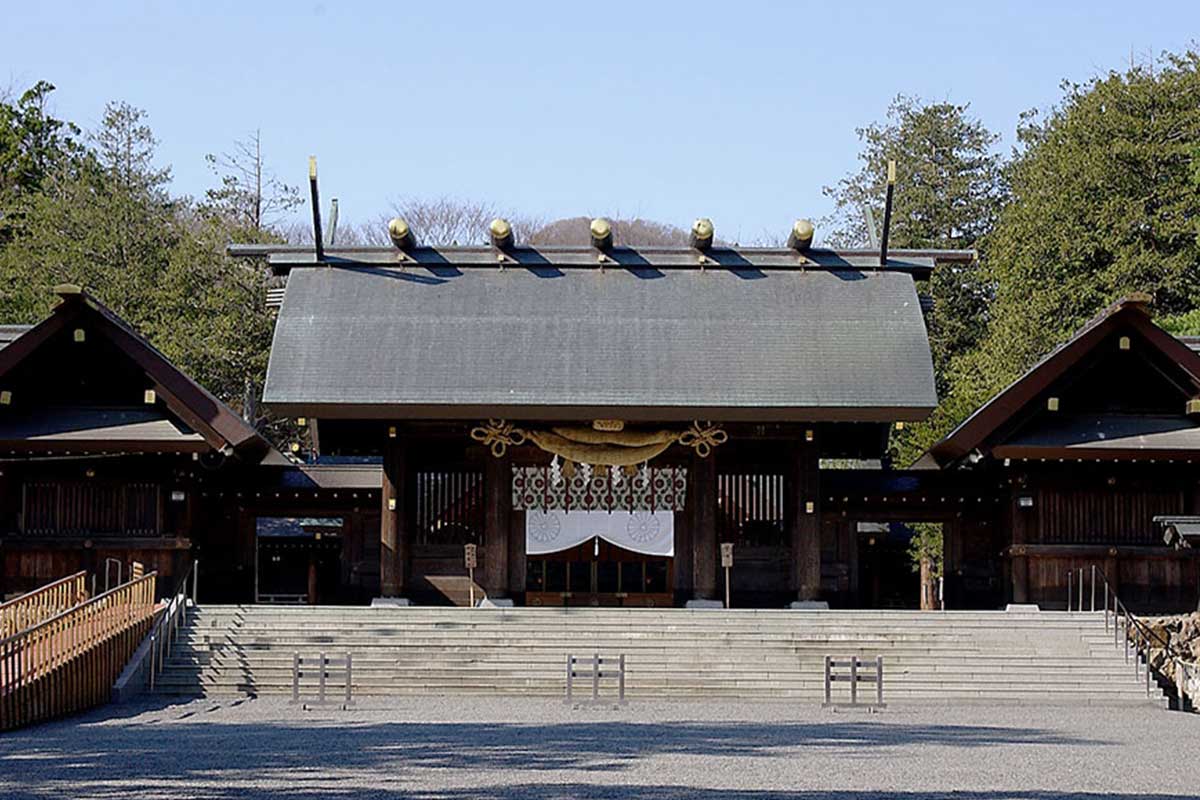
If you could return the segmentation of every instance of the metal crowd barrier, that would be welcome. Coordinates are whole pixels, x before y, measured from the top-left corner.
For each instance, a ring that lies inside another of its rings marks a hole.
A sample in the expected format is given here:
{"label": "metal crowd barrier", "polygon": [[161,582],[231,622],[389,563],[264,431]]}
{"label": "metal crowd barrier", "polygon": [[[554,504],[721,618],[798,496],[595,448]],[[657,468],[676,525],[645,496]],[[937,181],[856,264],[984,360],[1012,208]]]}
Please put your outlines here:
{"label": "metal crowd barrier", "polygon": [[[344,698],[341,705],[343,710],[354,704],[352,697],[352,655],[347,651],[342,658],[331,658],[322,651],[317,658],[304,658],[296,651],[293,655],[292,686],[292,698],[289,704],[300,704],[300,686],[301,678],[311,675],[311,670],[307,673],[303,667],[315,665],[319,680],[317,700],[314,705],[326,705],[328,680],[333,674],[340,673],[344,679]],[[308,709],[308,703],[304,703],[301,707]]]}
{"label": "metal crowd barrier", "polygon": [[[824,660],[824,700],[823,707],[857,707],[886,708],[883,697],[883,656],[878,656],[872,661],[865,660],[853,655],[843,659],[827,655]],[[832,684],[836,682],[848,682],[850,686],[850,701],[846,703],[835,703],[832,699]],[[858,687],[859,682],[875,684],[875,702],[859,702]],[[848,673],[837,673],[838,669],[849,669]],[[863,672],[863,668],[871,666],[875,669]]]}
{"label": "metal crowd barrier", "polygon": [[[572,703],[574,696],[573,685],[576,678],[590,679],[591,687],[591,703],[607,702],[600,699],[600,680],[616,678],[618,682],[618,704],[625,704],[625,678],[626,674],[625,655],[603,657],[594,653],[590,658],[568,655],[566,665],[566,703]],[[610,669],[614,664],[617,668],[615,672]],[[576,667],[586,667],[582,671]]]}

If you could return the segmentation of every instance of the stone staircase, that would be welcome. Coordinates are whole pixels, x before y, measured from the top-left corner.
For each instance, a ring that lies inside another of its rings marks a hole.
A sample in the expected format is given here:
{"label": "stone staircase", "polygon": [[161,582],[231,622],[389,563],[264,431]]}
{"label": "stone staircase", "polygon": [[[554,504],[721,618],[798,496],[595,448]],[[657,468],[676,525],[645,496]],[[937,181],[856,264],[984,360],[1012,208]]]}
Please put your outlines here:
{"label": "stone staircase", "polygon": [[[294,651],[304,656],[353,654],[355,695],[494,695],[563,696],[566,655],[627,655],[627,692],[631,699],[790,699],[818,704],[823,698],[823,656],[884,656],[886,702],[1092,705],[1166,703],[1157,685],[1150,700],[1104,626],[1103,615],[1073,613],[622,609],[592,608],[517,608],[513,609],[206,606],[196,609],[158,678],[157,692],[172,694],[289,694]],[[836,684],[837,692],[848,693],[847,684]]]}

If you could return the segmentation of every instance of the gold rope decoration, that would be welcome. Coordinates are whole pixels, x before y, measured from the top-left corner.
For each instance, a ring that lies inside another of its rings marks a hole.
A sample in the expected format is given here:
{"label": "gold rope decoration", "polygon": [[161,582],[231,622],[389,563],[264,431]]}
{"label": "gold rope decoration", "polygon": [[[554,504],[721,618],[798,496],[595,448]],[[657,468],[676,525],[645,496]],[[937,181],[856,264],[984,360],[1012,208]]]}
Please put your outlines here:
{"label": "gold rope decoration", "polygon": [[609,444],[633,447],[675,442],[681,435],[676,431],[667,430],[647,431],[628,430],[612,431],[602,431],[584,427],[553,427],[550,432],[565,439],[584,444]]}
{"label": "gold rope decoration", "polygon": [[470,433],[471,438],[482,443],[490,448],[492,455],[498,458],[502,457],[509,446],[519,446],[525,443],[527,439],[527,435],[525,431],[503,420],[489,419],[486,424],[475,428]]}
{"label": "gold rope decoration", "polygon": [[685,446],[693,448],[701,458],[707,457],[713,448],[728,441],[728,434],[722,429],[708,421],[702,424],[698,421],[694,421],[691,427],[679,436],[678,442]]}
{"label": "gold rope decoration", "polygon": [[615,444],[591,444],[575,442],[552,432],[528,431],[528,439],[542,449],[575,463],[611,466],[633,466],[649,460],[659,455],[671,446],[674,439],[638,446],[630,446]]}
{"label": "gold rope decoration", "polygon": [[471,430],[470,437],[486,445],[495,457],[502,457],[509,446],[519,446],[528,441],[544,450],[574,463],[610,466],[631,467],[645,462],[659,455],[676,443],[692,448],[701,459],[707,457],[715,447],[726,442],[729,437],[724,430],[710,422],[695,421],[683,432],[664,429],[649,431],[624,430],[616,431],[599,431],[591,428],[559,426],[546,431],[521,429],[504,420],[489,419],[486,423]]}

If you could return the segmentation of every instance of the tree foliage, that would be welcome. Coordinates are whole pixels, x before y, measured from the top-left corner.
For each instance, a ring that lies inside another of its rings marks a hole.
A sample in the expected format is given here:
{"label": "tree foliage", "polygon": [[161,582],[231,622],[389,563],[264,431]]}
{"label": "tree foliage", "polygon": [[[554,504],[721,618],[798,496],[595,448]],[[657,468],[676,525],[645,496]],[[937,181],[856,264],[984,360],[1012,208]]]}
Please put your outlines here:
{"label": "tree foliage", "polygon": [[[0,245],[0,321],[40,322],[52,304],[51,288],[57,283],[76,283],[89,289],[130,323],[190,375],[236,408],[241,406],[247,382],[262,384],[272,328],[264,303],[265,274],[260,266],[236,262],[225,256],[224,247],[232,239],[245,238],[245,220],[229,210],[170,195],[170,169],[157,163],[156,142],[143,111],[122,103],[110,103],[97,129],[82,138],[69,123],[58,123],[57,131],[66,131],[40,159],[49,166],[43,174],[3,197],[3,217],[11,222],[10,235]],[[0,174],[15,174],[25,151],[20,148],[0,153]]]}
{"label": "tree foliage", "polygon": [[[894,248],[974,249],[994,223],[1005,195],[1001,156],[993,150],[998,137],[971,115],[967,105],[928,103],[900,95],[893,100],[883,121],[859,129],[861,170],[823,191],[835,202],[835,214],[821,223],[832,228],[826,240],[841,246],[862,247],[873,243],[867,213],[878,227],[883,223],[888,160],[895,160],[897,177],[889,241]],[[947,390],[946,370],[953,355],[971,348],[983,333],[989,296],[976,264],[948,266],[938,270],[926,289],[934,298],[934,310],[928,321],[932,352],[940,391]]]}
{"label": "tree foliage", "polygon": [[13,102],[0,102],[0,246],[10,237],[12,225],[20,223],[12,217],[17,211],[17,204],[25,197],[41,188],[48,177],[63,167],[80,153],[79,138],[82,132],[74,125],[47,114],[46,107],[49,96],[55,87],[48,82],[39,81]]}
{"label": "tree foliage", "polygon": [[1028,112],[1019,127],[1019,146],[1005,171],[1010,193],[992,231],[983,239],[984,280],[994,294],[988,309],[988,329],[977,346],[956,354],[948,372],[950,389],[933,418],[909,444],[905,457],[914,457],[1113,301],[1133,291],[1149,292],[1174,333],[1195,329],[1200,296],[1200,55],[1190,51],[1079,84],[1064,84],[1064,100],[1046,113]]}

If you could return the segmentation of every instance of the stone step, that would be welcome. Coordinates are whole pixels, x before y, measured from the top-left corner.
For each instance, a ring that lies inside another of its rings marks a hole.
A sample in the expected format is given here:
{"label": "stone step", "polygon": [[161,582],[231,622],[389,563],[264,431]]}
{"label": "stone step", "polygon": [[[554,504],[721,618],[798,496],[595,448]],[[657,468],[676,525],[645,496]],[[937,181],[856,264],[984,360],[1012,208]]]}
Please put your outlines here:
{"label": "stone step", "polygon": [[[293,652],[304,655],[353,653],[355,692],[363,695],[494,694],[562,696],[566,654],[627,654],[629,695],[651,697],[805,698],[819,701],[823,695],[824,655],[885,657],[885,697],[889,702],[1108,703],[1148,702],[1100,614],[969,612],[616,609],[523,609],[203,607],[193,611],[158,680],[158,690],[167,693],[290,693]],[[336,671],[328,690],[336,693]]]}

